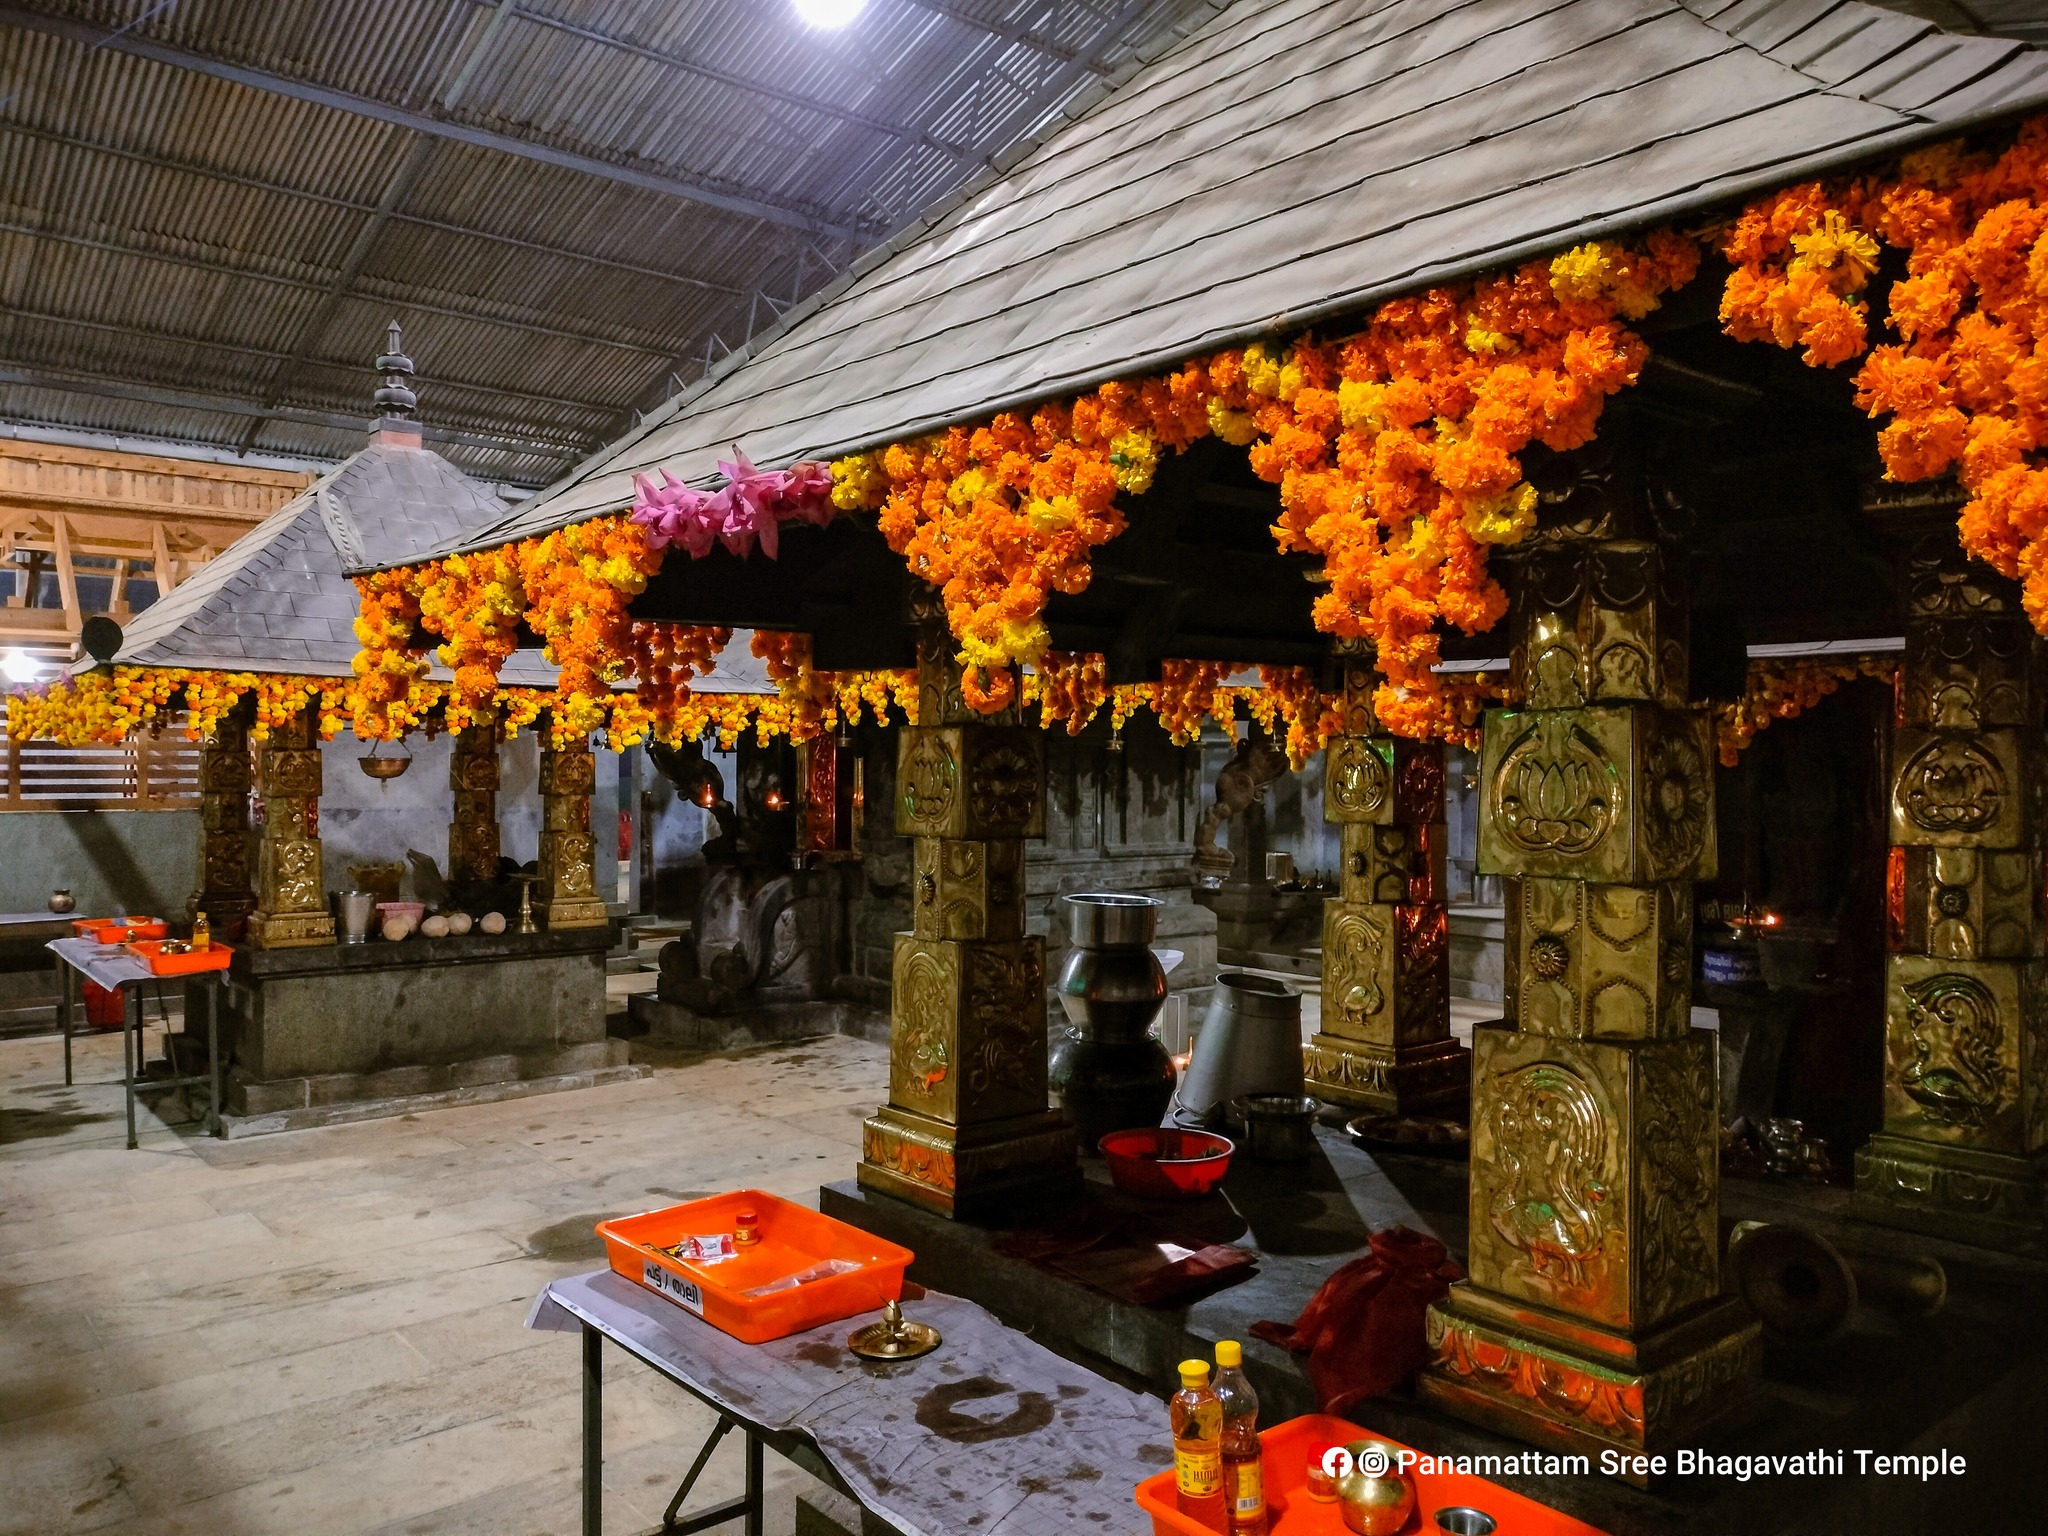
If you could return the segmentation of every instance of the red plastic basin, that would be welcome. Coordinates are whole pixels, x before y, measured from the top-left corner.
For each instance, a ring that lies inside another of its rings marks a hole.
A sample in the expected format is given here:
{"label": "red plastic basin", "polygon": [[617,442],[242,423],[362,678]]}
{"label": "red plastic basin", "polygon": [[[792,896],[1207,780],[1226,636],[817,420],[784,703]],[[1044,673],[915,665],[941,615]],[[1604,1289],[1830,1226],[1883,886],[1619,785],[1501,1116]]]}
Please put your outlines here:
{"label": "red plastic basin", "polygon": [[1166,1127],[1118,1130],[1103,1137],[1097,1145],[1107,1163],[1115,1187],[1126,1194],[1155,1199],[1186,1199],[1211,1193],[1225,1176],[1235,1145],[1220,1134]]}

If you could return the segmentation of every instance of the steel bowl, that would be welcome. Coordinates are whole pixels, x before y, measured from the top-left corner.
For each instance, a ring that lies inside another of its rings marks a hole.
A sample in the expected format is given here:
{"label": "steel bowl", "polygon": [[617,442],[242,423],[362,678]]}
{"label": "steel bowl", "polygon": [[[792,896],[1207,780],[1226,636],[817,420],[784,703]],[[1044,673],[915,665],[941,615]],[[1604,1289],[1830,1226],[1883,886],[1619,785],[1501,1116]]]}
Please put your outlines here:
{"label": "steel bowl", "polygon": [[1226,1118],[1232,1127],[1241,1131],[1240,1144],[1250,1158],[1269,1161],[1293,1161],[1309,1157],[1315,1146],[1313,1126],[1318,1107],[1315,1098],[1286,1094],[1251,1094],[1232,1099],[1226,1107]]}

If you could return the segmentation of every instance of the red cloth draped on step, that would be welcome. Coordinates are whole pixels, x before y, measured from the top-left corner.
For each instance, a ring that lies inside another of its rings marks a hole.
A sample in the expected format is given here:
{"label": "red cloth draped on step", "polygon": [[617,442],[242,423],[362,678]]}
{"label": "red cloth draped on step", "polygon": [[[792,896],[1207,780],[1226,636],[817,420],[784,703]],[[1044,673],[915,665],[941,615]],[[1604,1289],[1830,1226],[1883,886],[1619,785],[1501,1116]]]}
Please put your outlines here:
{"label": "red cloth draped on step", "polygon": [[1251,1325],[1254,1335],[1298,1353],[1307,1353],[1311,1379],[1321,1412],[1341,1417],[1355,1403],[1383,1394],[1410,1381],[1426,1361],[1425,1313],[1428,1305],[1445,1297],[1450,1282],[1464,1276],[1439,1240],[1401,1225],[1370,1234],[1370,1252],[1332,1272],[1293,1325],[1263,1320]]}

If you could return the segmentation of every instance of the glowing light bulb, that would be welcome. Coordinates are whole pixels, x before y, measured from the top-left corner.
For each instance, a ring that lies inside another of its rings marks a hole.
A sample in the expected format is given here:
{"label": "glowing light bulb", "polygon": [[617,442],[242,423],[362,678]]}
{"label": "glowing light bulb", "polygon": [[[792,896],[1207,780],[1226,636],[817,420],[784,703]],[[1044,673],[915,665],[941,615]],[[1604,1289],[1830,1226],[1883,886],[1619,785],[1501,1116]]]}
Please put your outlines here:
{"label": "glowing light bulb", "polygon": [[20,649],[10,649],[0,656],[0,672],[13,682],[22,683],[34,682],[41,674],[42,668],[37,659],[27,652]]}
{"label": "glowing light bulb", "polygon": [[866,0],[794,0],[794,7],[800,19],[812,27],[825,30],[837,30],[853,22],[865,8]]}

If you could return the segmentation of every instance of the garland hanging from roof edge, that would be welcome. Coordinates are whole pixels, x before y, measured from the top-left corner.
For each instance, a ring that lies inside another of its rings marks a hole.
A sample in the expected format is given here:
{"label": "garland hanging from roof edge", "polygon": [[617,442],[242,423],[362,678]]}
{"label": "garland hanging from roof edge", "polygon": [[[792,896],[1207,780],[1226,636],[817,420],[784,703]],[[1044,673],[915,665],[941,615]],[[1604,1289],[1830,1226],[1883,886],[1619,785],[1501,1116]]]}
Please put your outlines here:
{"label": "garland hanging from roof edge", "polygon": [[[1730,335],[1800,349],[1809,366],[1836,366],[1868,353],[1855,377],[1857,405],[1884,424],[1877,440],[1887,479],[1911,483],[1954,473],[1969,496],[1957,521],[1963,549],[2022,585],[2023,605],[2036,630],[2048,633],[2048,352],[2048,118],[2024,124],[1999,154],[1952,143],[1909,155],[1884,171],[1791,187],[1748,205],[1723,246],[1735,268],[1725,287],[1720,314]],[[1880,259],[1880,242],[1908,253],[1907,275],[1888,290],[1886,326],[1899,339],[1870,349],[1865,289]]]}
{"label": "garland hanging from roof edge", "polygon": [[[1533,440],[1563,451],[1589,441],[1606,396],[1634,381],[1647,350],[1616,318],[1638,319],[1697,270],[1693,243],[1659,231],[1637,248],[1600,242],[1500,275],[1384,303],[1348,341],[1225,351],[1158,378],[1107,384],[1081,397],[837,461],[829,471],[836,508],[878,510],[883,534],[916,574],[942,589],[972,705],[992,714],[1016,700],[1020,664],[1040,664],[1049,652],[1042,614],[1049,592],[1085,589],[1093,550],[1124,528],[1115,497],[1147,490],[1161,455],[1213,434],[1249,450],[1254,471],[1281,488],[1280,548],[1321,555],[1328,587],[1314,606],[1319,629],[1375,641],[1382,673],[1381,720],[1401,734],[1455,738],[1470,732],[1469,708],[1435,674],[1438,617],[1476,633],[1500,618],[1506,599],[1484,570],[1486,546],[1517,542],[1534,524],[1534,499],[1515,456]],[[713,631],[669,625],[664,663],[650,631],[625,613],[673,539],[698,554],[717,541],[769,541],[782,520],[820,521],[821,472],[814,465],[765,475],[736,453],[725,488],[712,494],[642,477],[635,512],[589,519],[518,544],[361,578],[358,734],[376,734],[428,665],[410,643],[416,624],[438,634],[460,698],[482,699],[523,620],[541,636],[573,709],[631,675],[672,696],[709,660]],[[600,706],[580,706],[594,727]]]}

